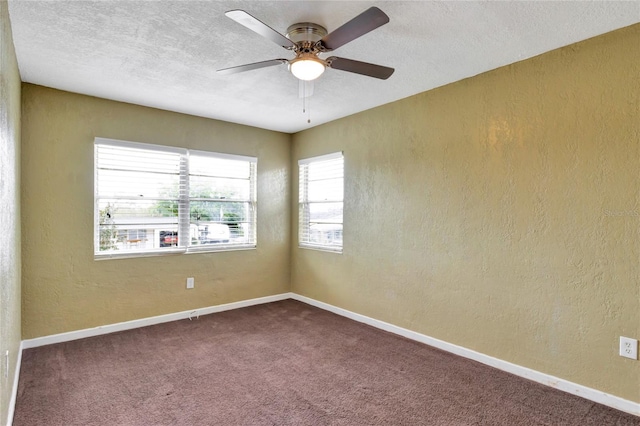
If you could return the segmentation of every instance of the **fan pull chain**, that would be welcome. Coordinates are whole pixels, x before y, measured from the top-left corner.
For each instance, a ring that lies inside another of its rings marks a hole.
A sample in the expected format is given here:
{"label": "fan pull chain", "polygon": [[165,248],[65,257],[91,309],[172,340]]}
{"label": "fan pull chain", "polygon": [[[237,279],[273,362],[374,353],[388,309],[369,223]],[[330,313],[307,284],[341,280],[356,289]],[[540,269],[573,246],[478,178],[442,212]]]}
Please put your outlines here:
{"label": "fan pull chain", "polygon": [[303,115],[306,111],[306,85],[303,81],[302,84],[302,90],[303,108]]}
{"label": "fan pull chain", "polygon": [[307,84],[303,83],[302,91],[303,105],[303,114],[307,113],[308,118],[307,119],[307,123],[311,123],[310,116],[310,110],[309,101],[307,101],[306,90],[306,85]]}
{"label": "fan pull chain", "polygon": [[307,98],[310,98],[313,93],[313,90],[310,91],[309,96],[307,96],[307,82],[300,80],[299,83],[302,86],[298,94],[302,97],[302,110],[303,114],[307,114],[307,123],[311,123],[310,114],[310,100],[307,100]]}

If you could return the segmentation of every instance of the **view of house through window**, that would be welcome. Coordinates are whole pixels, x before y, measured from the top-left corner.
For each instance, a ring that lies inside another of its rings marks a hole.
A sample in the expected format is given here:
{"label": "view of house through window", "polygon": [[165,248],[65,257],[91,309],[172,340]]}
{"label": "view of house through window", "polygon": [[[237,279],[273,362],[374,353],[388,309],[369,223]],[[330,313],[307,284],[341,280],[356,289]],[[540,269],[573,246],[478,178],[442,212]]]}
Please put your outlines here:
{"label": "view of house through window", "polygon": [[95,143],[95,257],[193,251],[220,250],[256,247],[256,158],[96,138]]}
{"label": "view of house through window", "polygon": [[316,248],[341,252],[343,243],[343,204],[344,182],[344,161],[343,156],[341,152],[307,159],[299,160],[299,242],[301,247]]}

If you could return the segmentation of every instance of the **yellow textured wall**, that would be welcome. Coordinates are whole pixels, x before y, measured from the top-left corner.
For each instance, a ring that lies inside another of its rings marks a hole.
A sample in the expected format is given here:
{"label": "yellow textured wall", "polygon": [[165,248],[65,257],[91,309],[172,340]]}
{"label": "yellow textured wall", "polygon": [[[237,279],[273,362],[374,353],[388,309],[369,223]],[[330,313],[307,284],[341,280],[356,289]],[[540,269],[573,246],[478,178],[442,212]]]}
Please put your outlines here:
{"label": "yellow textured wall", "polygon": [[618,357],[618,336],[640,337],[640,24],[589,40],[294,135],[292,162],[293,194],[297,194],[297,159],[343,150],[345,158],[344,255],[297,248],[297,199],[292,196],[292,291],[552,375],[640,403],[640,362]]}
{"label": "yellow textured wall", "polygon": [[[2,233],[0,247],[0,424],[4,424],[7,419],[12,391],[14,386],[15,371],[21,337],[21,304],[20,211],[20,96],[21,86],[11,32],[7,2],[3,0],[0,3],[0,229]],[[9,370],[6,371],[5,352],[9,350]]]}
{"label": "yellow textured wall", "polygon": [[[25,339],[270,295],[288,291],[290,283],[289,254],[289,193],[290,135],[69,93],[24,83],[22,91],[22,142],[23,310],[22,335]],[[93,148],[94,136],[253,156],[258,157],[258,248],[251,250],[95,261],[93,254]],[[195,277],[195,289],[186,291],[186,277]]]}

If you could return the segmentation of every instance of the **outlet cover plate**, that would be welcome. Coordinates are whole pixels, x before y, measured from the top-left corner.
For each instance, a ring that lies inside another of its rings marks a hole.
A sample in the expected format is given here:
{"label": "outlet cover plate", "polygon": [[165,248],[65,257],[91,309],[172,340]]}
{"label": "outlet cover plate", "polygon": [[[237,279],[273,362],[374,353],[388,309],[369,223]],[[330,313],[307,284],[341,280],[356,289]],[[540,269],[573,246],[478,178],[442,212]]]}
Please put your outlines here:
{"label": "outlet cover plate", "polygon": [[636,360],[638,359],[638,340],[636,339],[620,336],[620,345],[619,352],[620,356]]}
{"label": "outlet cover plate", "polygon": [[192,277],[188,278],[187,279],[186,285],[187,289],[193,289],[194,287],[194,278]]}

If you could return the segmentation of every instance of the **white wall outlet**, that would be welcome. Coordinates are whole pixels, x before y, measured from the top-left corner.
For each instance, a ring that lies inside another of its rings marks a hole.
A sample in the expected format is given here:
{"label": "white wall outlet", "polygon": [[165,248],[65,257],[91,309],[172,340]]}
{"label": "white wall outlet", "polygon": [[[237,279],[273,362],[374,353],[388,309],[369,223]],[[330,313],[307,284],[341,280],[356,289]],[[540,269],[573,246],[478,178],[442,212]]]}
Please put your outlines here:
{"label": "white wall outlet", "polygon": [[8,378],[9,370],[9,350],[6,350],[5,355],[5,360],[4,377],[5,379]]}
{"label": "white wall outlet", "polygon": [[629,358],[634,360],[638,360],[638,340],[636,339],[620,336],[620,343],[619,354],[620,356]]}
{"label": "white wall outlet", "polygon": [[194,278],[192,277],[188,277],[187,280],[186,285],[187,289],[193,289],[194,287]]}

